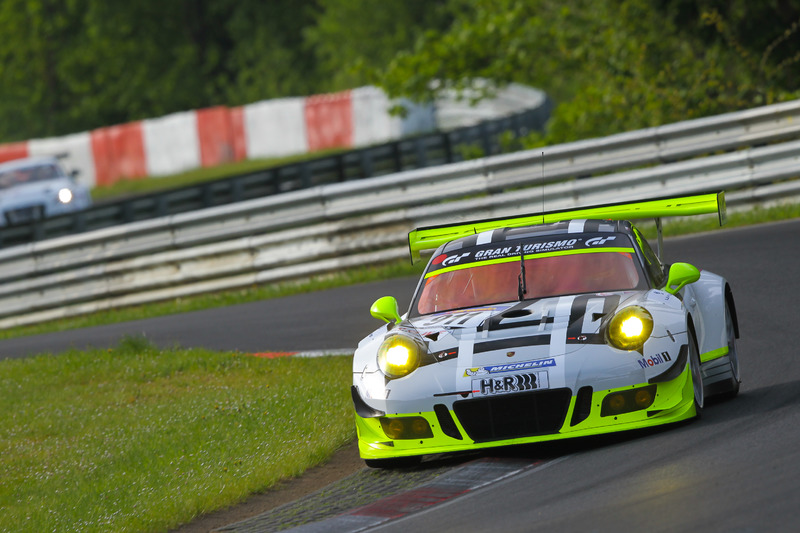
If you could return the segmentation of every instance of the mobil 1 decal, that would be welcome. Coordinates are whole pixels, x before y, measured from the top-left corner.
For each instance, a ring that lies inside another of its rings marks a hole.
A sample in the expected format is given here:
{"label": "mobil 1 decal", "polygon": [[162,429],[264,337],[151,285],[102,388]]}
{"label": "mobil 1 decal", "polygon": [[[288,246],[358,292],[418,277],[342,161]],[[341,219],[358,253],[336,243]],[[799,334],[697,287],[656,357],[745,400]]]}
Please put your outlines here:
{"label": "mobil 1 decal", "polygon": [[467,248],[461,248],[434,257],[431,261],[428,273],[443,269],[462,266],[491,260],[511,258],[522,254],[526,256],[538,254],[595,248],[626,246],[630,246],[630,242],[620,235],[605,233],[583,234],[578,235],[568,234],[557,235],[519,242],[499,241]]}
{"label": "mobil 1 decal", "polygon": [[605,344],[604,337],[600,330],[601,323],[604,318],[613,314],[620,302],[620,296],[615,294],[604,296],[595,295],[577,295],[572,303],[566,340],[566,344]]}

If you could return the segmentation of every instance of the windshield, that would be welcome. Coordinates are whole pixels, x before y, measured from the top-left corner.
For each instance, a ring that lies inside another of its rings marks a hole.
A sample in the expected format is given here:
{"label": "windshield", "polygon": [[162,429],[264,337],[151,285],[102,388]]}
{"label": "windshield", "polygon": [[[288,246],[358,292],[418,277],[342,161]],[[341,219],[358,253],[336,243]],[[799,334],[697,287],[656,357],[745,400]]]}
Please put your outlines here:
{"label": "windshield", "polygon": [[[524,254],[524,269],[519,251],[515,257],[512,249],[508,256],[436,269],[431,265],[425,275],[424,283],[415,301],[414,312],[420,315],[456,309],[573,294],[639,289],[645,283],[633,248],[605,247],[579,249],[577,246],[571,250],[547,253]],[[481,256],[480,251],[470,251],[471,257]]]}
{"label": "windshield", "polygon": [[61,177],[60,173],[55,165],[47,164],[35,166],[15,169],[0,172],[0,189],[6,189],[21,184],[48,180]]}

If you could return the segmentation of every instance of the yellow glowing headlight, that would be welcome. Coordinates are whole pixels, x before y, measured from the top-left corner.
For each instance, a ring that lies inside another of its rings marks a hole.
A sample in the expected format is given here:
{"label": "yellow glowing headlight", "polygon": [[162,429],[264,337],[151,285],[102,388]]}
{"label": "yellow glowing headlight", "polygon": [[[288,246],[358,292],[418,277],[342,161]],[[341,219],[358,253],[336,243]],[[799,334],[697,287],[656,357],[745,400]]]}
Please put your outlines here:
{"label": "yellow glowing headlight", "polygon": [[419,345],[413,340],[403,335],[394,335],[387,338],[381,345],[378,351],[377,359],[379,367],[384,374],[390,379],[394,379],[406,376],[412,372],[419,366],[421,358],[421,351]]}
{"label": "yellow glowing headlight", "polygon": [[607,339],[610,344],[615,347],[624,350],[635,350],[640,348],[651,335],[653,328],[653,321],[652,317],[648,311],[642,307],[638,306],[630,306],[620,311],[613,317],[608,326],[607,333]]}

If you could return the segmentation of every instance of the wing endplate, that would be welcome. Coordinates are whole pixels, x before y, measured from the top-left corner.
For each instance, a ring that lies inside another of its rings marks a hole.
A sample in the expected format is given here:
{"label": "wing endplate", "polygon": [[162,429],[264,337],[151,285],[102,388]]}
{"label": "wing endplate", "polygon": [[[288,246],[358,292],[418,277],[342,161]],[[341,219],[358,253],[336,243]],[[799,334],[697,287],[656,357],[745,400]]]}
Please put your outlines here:
{"label": "wing endplate", "polygon": [[534,214],[475,221],[452,225],[441,225],[418,228],[410,232],[408,236],[412,262],[419,260],[421,251],[434,250],[443,244],[456,239],[485,231],[507,227],[518,227],[556,222],[573,219],[587,219],[624,220],[718,213],[720,226],[726,223],[726,212],[724,192],[690,196],[662,198],[626,203],[609,204]]}

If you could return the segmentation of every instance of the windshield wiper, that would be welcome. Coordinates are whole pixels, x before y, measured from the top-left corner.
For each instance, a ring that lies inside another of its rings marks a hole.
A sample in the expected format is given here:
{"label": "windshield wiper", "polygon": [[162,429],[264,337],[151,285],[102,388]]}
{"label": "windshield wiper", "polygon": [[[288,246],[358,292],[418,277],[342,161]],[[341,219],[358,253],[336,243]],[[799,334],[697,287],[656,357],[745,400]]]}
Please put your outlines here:
{"label": "windshield wiper", "polygon": [[523,249],[521,244],[520,247],[520,273],[518,277],[518,297],[519,301],[523,301],[524,297],[527,293],[526,270],[525,272],[524,254]]}

